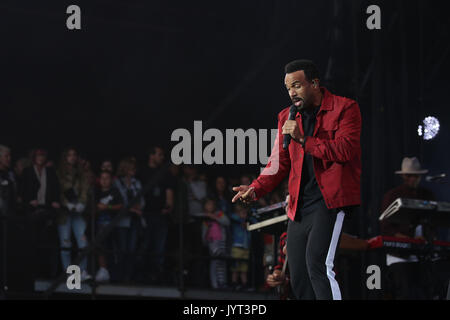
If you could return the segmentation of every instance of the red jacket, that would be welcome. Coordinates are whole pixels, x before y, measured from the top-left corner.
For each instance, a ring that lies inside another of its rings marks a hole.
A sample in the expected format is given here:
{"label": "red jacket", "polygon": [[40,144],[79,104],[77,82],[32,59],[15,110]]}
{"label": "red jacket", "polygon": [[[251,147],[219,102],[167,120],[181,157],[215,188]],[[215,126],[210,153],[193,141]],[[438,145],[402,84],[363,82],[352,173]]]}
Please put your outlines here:
{"label": "red jacket", "polygon": [[[289,174],[289,192],[290,196],[288,212],[288,217],[293,221],[296,211],[300,186],[304,152],[311,154],[313,158],[315,176],[318,184],[328,208],[336,208],[360,204],[361,149],[360,144],[361,118],[358,104],[353,100],[332,94],[326,88],[321,88],[323,95],[322,103],[317,115],[313,136],[306,139],[304,149],[301,144],[292,140],[287,151],[282,148],[283,142],[282,128],[289,115],[289,107],[282,110],[278,116],[278,134],[268,164],[261,174],[251,185],[255,189],[256,197],[259,198],[270,192]],[[300,112],[296,114],[296,118],[301,134],[304,134]]]}

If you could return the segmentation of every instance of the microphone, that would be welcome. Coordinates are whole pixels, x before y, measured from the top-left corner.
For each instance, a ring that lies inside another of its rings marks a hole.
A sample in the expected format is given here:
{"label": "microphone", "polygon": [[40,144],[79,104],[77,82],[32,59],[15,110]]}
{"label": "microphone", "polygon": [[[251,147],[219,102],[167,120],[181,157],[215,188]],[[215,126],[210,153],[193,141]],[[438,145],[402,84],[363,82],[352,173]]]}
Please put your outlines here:
{"label": "microphone", "polygon": [[440,174],[431,176],[429,175],[425,177],[425,180],[428,182],[439,181],[445,178],[446,176],[445,172]]}
{"label": "microphone", "polygon": [[[302,102],[299,107],[298,109],[295,105],[296,104],[291,105],[289,113],[289,117],[288,120],[295,120],[295,115],[296,117],[297,112],[303,108],[303,100],[301,100]],[[288,134],[284,134],[283,145],[283,149],[285,150],[287,149],[289,145],[291,140],[291,136]]]}
{"label": "microphone", "polygon": [[[297,112],[297,108],[294,104],[290,106],[289,116],[288,120],[294,120]],[[287,149],[289,145],[291,140],[291,136],[288,134],[284,134],[283,145],[283,149]]]}

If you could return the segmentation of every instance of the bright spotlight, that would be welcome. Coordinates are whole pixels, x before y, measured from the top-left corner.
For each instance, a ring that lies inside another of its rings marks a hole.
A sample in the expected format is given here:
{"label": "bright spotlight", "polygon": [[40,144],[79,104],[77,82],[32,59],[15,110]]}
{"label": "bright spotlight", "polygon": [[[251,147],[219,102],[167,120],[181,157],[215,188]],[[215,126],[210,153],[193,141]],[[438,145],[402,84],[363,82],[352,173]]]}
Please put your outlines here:
{"label": "bright spotlight", "polygon": [[440,124],[437,118],[430,116],[429,116],[424,119],[422,124],[418,126],[418,135],[422,137],[422,135],[424,140],[430,140],[434,138],[435,138],[439,131],[440,125]]}

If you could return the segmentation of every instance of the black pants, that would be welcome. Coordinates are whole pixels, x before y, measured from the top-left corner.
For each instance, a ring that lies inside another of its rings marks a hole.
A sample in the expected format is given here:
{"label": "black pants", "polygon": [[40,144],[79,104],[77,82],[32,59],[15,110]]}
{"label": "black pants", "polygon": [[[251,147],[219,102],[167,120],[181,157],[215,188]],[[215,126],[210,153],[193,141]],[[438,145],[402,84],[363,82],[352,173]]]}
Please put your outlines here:
{"label": "black pants", "polygon": [[341,293],[333,269],[335,256],[339,243],[343,221],[345,216],[344,212],[333,209],[329,210],[322,200],[320,205],[314,212],[302,217],[296,217],[296,221],[289,220],[287,240],[287,254],[290,273],[291,287],[296,298],[303,300],[341,300]]}
{"label": "black pants", "polygon": [[202,239],[202,219],[196,219],[195,221],[187,224],[185,230],[184,234],[185,242],[185,246],[184,250],[188,253],[188,257],[185,261],[189,274],[187,278],[187,285],[197,287],[208,287],[208,277],[204,276],[208,273],[208,265],[207,261],[203,259],[199,259],[198,256],[206,256],[209,254],[206,248],[203,244]]}
{"label": "black pants", "polygon": [[164,267],[165,265],[166,245],[168,232],[168,218],[166,215],[159,213],[153,213],[145,216],[145,218],[147,225],[143,241],[143,246],[146,252],[151,255],[145,259],[148,264],[148,270],[156,275],[161,276],[165,269]]}

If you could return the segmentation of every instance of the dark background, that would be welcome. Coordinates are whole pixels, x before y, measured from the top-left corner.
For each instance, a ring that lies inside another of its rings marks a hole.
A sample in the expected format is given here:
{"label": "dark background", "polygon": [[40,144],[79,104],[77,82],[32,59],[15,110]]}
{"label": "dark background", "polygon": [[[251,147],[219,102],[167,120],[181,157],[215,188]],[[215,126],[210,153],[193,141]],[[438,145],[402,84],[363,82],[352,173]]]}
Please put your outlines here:
{"label": "dark background", "polygon": [[[0,4],[0,93],[1,112],[0,143],[11,146],[15,158],[26,155],[29,149],[38,145],[49,149],[52,158],[56,160],[63,146],[76,145],[96,166],[103,157],[119,158],[132,153],[145,161],[145,152],[150,145],[161,144],[168,150],[175,144],[169,141],[172,131],[177,128],[193,129],[193,120],[203,120],[205,128],[276,128],[276,114],[290,103],[283,81],[285,64],[293,59],[306,58],[314,60],[321,71],[322,83],[335,93],[353,98],[359,102],[363,120],[362,149],[363,172],[362,177],[363,204],[359,223],[361,236],[378,233],[377,217],[382,194],[400,182],[394,175],[404,156],[417,156],[432,175],[447,171],[450,160],[448,74],[450,68],[449,21],[444,1],[346,1],[342,0],[302,1],[255,0],[237,1],[154,1],[134,0],[112,1],[35,1],[3,0]],[[441,123],[441,131],[433,141],[421,143],[417,135],[417,125],[427,115],[437,116]],[[66,28],[66,7],[74,3],[81,7],[82,30],[71,31]],[[371,3],[381,6],[382,30],[366,29],[366,9]],[[206,168],[214,173],[258,172],[259,166],[216,165]],[[448,184],[423,183],[438,194],[440,200],[450,200]]]}

